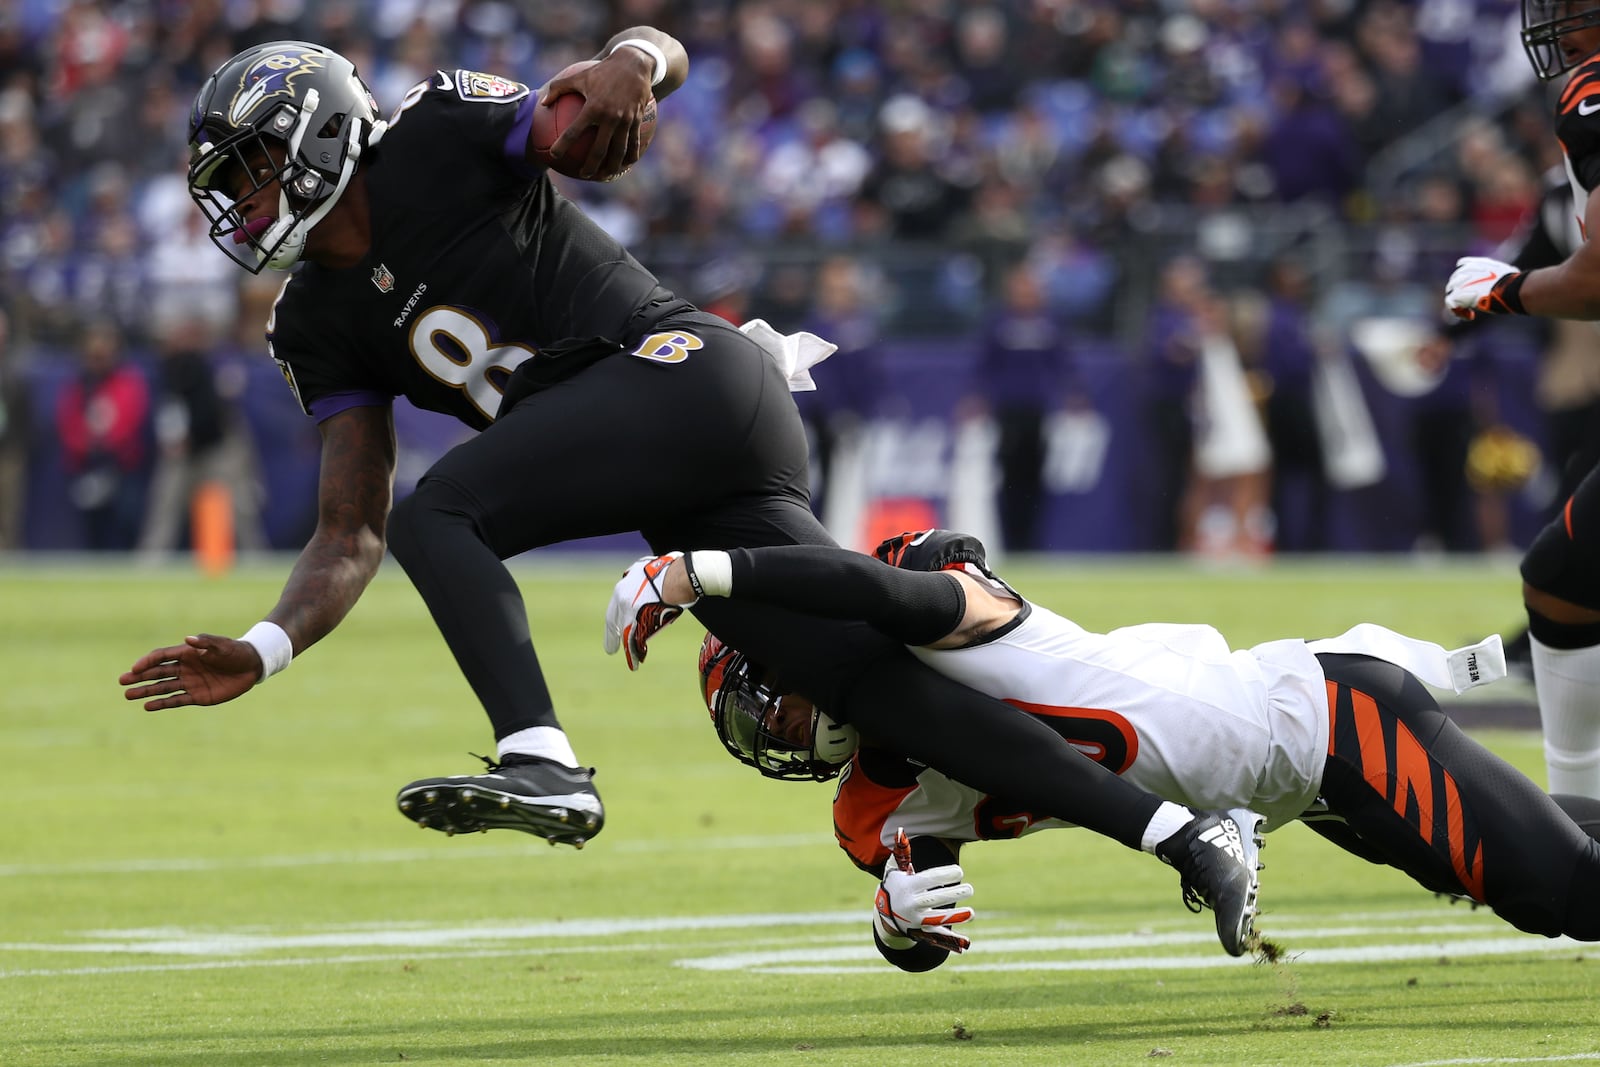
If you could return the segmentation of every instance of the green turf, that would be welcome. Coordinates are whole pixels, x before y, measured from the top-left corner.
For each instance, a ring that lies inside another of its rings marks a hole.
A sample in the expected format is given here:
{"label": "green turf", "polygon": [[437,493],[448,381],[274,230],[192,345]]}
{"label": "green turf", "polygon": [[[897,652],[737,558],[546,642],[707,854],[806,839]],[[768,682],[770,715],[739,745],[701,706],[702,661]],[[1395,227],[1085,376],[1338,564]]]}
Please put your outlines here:
{"label": "green turf", "polygon": [[[701,631],[689,620],[661,635],[637,676],[599,649],[604,599],[624,560],[572,565],[548,560],[520,570],[550,682],[581,757],[598,765],[609,825],[581,854],[506,832],[453,839],[418,830],[392,810],[393,791],[412,777],[469,770],[491,743],[483,720],[414,593],[390,565],[334,638],[233,706],[147,714],[122,700],[114,677],[141,652],[199,629],[239,634],[272,604],[288,563],[272,562],[211,582],[186,572],[15,563],[0,570],[0,626],[8,691],[0,706],[7,819],[0,856],[0,1066],[572,1063],[1123,1063],[1359,1065],[1600,1059],[1600,1028],[1588,1018],[1600,992],[1600,968],[1581,949],[1519,934],[1490,915],[1440,903],[1396,873],[1367,866],[1293,826],[1269,838],[1261,928],[1292,955],[1276,967],[1228,961],[1213,944],[1209,919],[1184,912],[1170,870],[1079,830],[969,848],[963,862],[978,888],[974,951],[929,976],[902,975],[876,959],[866,929],[872,884],[831,845],[827,788],[764,782],[723,755],[696,701],[691,662]],[[1515,566],[1502,560],[1449,566],[1365,563],[1233,572],[1083,560],[1006,569],[1028,593],[1096,628],[1157,619],[1212,621],[1237,644],[1290,635],[1324,636],[1369,619],[1452,645],[1516,624]],[[1479,735],[1537,777],[1538,739],[1529,733]]]}

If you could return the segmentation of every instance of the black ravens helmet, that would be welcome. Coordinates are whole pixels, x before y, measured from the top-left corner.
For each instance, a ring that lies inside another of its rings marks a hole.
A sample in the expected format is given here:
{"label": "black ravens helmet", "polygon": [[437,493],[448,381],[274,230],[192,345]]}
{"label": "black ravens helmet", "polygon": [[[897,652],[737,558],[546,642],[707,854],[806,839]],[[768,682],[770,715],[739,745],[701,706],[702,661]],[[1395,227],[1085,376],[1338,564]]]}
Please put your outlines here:
{"label": "black ravens helmet", "polygon": [[1561,39],[1568,34],[1600,25],[1600,0],[1522,0],[1522,38],[1525,50],[1538,77],[1546,80],[1559,76],[1581,63],[1594,51],[1562,48]]}
{"label": "black ravens helmet", "polygon": [[[265,268],[288,269],[299,259],[310,230],[325,216],[346,189],[363,150],[379,140],[388,124],[378,118],[377,103],[350,61],[326,48],[306,42],[284,41],[254,46],[228,60],[209,78],[196,97],[189,120],[191,159],[188,177],[189,191],[211,222],[211,240],[254,274]],[[245,218],[235,207],[276,182],[276,213]]]}

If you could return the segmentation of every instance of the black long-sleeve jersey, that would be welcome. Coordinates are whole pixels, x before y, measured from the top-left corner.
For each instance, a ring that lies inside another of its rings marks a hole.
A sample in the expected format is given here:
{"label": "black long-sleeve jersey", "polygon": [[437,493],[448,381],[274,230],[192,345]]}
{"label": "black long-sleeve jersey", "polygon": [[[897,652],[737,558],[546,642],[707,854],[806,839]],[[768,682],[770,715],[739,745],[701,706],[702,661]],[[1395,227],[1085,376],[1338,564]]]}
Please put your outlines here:
{"label": "black long-sleeve jersey", "polygon": [[371,211],[372,246],[361,263],[340,270],[306,262],[285,282],[268,325],[269,348],[305,412],[320,420],[352,406],[382,403],[401,395],[420,408],[446,413],[479,430],[494,420],[510,373],[541,349],[599,338],[625,343],[666,314],[690,307],[658,284],[656,277],[553,187],[546,171],[526,156],[527,135],[538,96],[522,83],[471,71],[439,71],[408,93],[363,169]]}

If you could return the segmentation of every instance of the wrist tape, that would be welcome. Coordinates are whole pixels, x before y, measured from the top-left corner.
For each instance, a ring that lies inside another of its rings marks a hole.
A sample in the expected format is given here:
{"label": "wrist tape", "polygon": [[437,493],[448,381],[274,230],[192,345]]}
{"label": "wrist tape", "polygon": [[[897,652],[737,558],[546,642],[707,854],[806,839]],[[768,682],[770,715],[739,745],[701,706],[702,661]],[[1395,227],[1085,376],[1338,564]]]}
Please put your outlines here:
{"label": "wrist tape", "polygon": [[263,620],[254,625],[239,639],[253,646],[261,657],[263,666],[260,682],[290,666],[293,656],[293,645],[287,633],[277,624]]}

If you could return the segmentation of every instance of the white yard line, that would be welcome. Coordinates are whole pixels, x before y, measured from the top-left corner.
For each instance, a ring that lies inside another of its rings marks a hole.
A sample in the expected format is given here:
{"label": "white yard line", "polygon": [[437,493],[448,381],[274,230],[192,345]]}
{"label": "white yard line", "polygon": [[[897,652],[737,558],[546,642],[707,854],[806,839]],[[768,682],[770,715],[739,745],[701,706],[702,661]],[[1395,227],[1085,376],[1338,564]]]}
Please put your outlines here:
{"label": "white yard line", "polygon": [[[416,923],[359,923],[332,927],[197,929],[174,927],[80,931],[58,942],[31,941],[0,944],[0,951],[29,956],[206,956],[210,959],[59,967],[33,965],[0,969],[1,979],[441,960],[650,951],[679,954],[673,965],[690,969],[806,975],[875,973],[884,966],[865,935],[863,914],[855,909],[829,912],[575,919],[568,921],[485,921],[444,925]],[[1292,946],[1287,962],[1297,965],[1583,952],[1583,943],[1511,935],[1490,916],[1439,922],[1438,912],[1405,911],[1346,916],[1346,925],[1328,928],[1309,916],[1278,915],[1273,934]],[[1025,934],[1020,928],[997,922],[967,956],[950,966],[976,972],[1173,970],[1255,965],[1253,960],[1220,955],[1208,930],[1166,927],[1104,933],[1068,926]],[[741,931],[726,939],[711,942],[700,936],[709,931]],[[810,942],[800,947],[784,931],[805,929]],[[1382,937],[1384,944],[1348,945],[1337,942]],[[1194,954],[1153,953],[1193,947]],[[308,949],[344,950],[308,955]]]}

